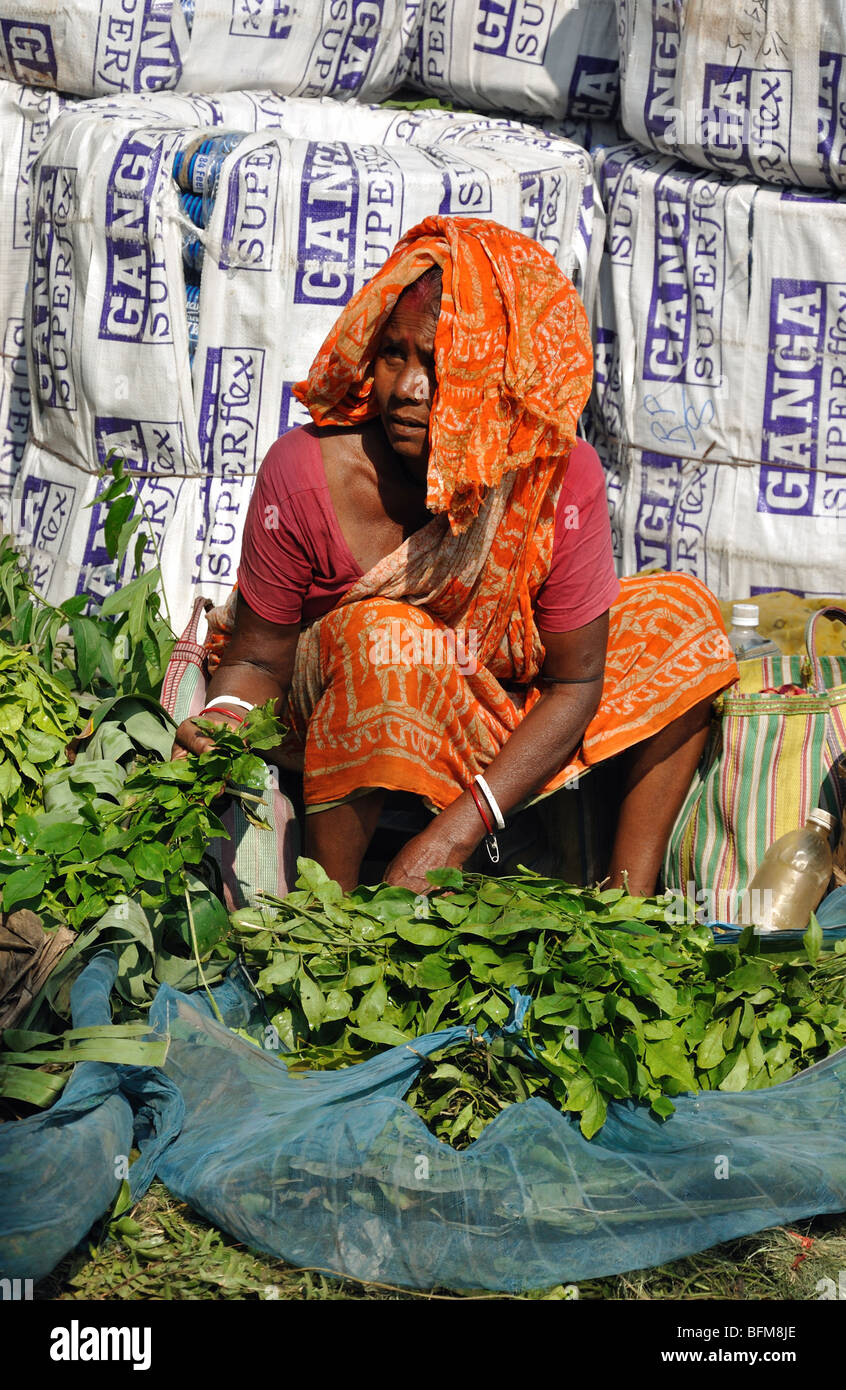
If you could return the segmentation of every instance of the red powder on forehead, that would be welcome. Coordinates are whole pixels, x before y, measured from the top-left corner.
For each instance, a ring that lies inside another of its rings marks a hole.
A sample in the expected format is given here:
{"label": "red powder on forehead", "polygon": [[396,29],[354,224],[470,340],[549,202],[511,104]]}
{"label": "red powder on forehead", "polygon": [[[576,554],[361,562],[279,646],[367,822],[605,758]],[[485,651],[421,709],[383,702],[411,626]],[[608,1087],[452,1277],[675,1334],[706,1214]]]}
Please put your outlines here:
{"label": "red powder on forehead", "polygon": [[436,318],[440,311],[442,287],[442,271],[440,266],[432,266],[401,292],[396,303],[420,312],[431,312]]}

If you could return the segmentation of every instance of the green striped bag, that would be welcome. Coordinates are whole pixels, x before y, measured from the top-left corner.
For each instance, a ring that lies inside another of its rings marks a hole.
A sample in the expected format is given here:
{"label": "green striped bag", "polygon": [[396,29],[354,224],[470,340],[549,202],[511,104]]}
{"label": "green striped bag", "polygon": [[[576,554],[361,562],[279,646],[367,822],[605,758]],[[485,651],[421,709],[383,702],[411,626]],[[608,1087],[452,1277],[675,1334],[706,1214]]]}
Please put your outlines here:
{"label": "green striped bag", "polygon": [[[260,892],[283,895],[292,889],[296,876],[296,859],[299,852],[299,828],[292,802],[279,788],[277,768],[268,765],[264,802],[269,829],[258,828],[248,821],[238,800],[229,797],[217,812],[231,838],[211,840],[208,852],[218,865],[229,910],[254,904]],[[206,652],[198,640],[199,623],[210,602],[201,597],[196,600],[188,625],[173,650],[162,688],[161,703],[178,724],[187,718],[198,715],[204,706],[208,679],[205,666]]]}
{"label": "green striped bag", "polygon": [[[809,811],[818,805],[841,817],[846,796],[846,658],[819,656],[815,648],[818,625],[825,617],[846,622],[846,610],[829,606],[812,615],[804,631],[808,655],[751,659],[740,663],[741,681],[715,701],[715,719],[709,743],[671,833],[663,865],[664,888],[693,902],[704,893],[709,920],[738,921],[738,901],[769,846],[783,834],[802,825]],[[788,684],[806,687],[803,694],[766,693]]]}

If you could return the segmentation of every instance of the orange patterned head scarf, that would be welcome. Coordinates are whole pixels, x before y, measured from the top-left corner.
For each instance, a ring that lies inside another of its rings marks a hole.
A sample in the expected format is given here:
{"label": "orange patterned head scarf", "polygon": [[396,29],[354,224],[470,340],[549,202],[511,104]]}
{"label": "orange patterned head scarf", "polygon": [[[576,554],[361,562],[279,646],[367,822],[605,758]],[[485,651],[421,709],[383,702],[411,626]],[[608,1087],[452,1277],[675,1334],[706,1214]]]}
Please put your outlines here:
{"label": "orange patterned head scarf", "polygon": [[446,512],[454,534],[467,529],[488,489],[496,486],[507,472],[567,457],[592,383],[592,353],[586,312],[573,286],[541,244],[490,220],[431,216],[406,233],[376,276],[352,297],[315,358],[307,380],[294,386],[294,395],[307,406],[318,426],[360,423],[377,414],[372,395],[374,354],[378,337],[403,290],[434,264],[443,268],[443,288],[435,341],[436,392],[431,410],[427,505],[431,512]]}

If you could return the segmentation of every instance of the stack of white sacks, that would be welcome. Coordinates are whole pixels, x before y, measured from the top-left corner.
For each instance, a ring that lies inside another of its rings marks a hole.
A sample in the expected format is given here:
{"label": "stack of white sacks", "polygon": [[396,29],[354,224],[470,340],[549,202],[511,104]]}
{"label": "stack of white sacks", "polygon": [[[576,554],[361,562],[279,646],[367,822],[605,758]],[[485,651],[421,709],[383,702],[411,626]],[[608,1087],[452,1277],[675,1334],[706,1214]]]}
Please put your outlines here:
{"label": "stack of white sacks", "polygon": [[[97,475],[111,449],[130,461],[150,513],[173,611],[181,619],[198,589],[220,598],[234,578],[246,504],[260,459],[275,437],[304,418],[291,393],[346,299],[381,265],[400,233],[431,212],[489,216],[539,237],[582,291],[594,324],[597,370],[588,426],[605,463],[620,572],[665,565],[700,575],[721,597],[780,586],[815,594],[842,589],[836,545],[846,518],[846,267],[839,249],[846,229],[846,17],[839,1],[740,0],[544,0],[319,0],[301,7],[262,0],[0,0],[0,336],[0,522],[10,519],[46,595],[106,591],[117,582],[103,544]],[[174,182],[174,161],[225,132],[234,137],[209,186]],[[500,116],[371,107],[402,85]],[[627,144],[611,126],[619,82]]]}
{"label": "stack of white sacks", "polygon": [[[222,599],[234,580],[246,507],[260,461],[274,438],[306,417],[291,394],[346,300],[380,267],[401,233],[431,213],[488,216],[539,238],[592,303],[605,230],[589,153],[559,133],[509,119],[367,106],[401,84],[444,5],[383,0],[326,0],[303,16],[271,0],[195,0],[195,4],[138,3],[130,17],[122,0],[0,0],[0,138],[5,194],[0,250],[16,248],[0,325],[16,352],[5,356],[0,422],[6,443],[1,487],[16,539],[27,547],[38,587],[48,598],[107,593],[118,581],[104,546],[102,509],[89,506],[103,486],[98,476],[110,452],[126,458],[135,473],[160,555],[169,603],[178,624],[199,592]],[[548,0],[544,6],[478,0],[450,19],[446,56],[453,97],[483,87],[512,108],[585,122],[608,114],[617,79],[610,0]],[[205,199],[181,192],[173,173],[203,137],[235,134]],[[539,10],[549,18],[541,45],[524,45],[521,27]],[[26,335],[31,406],[28,442],[21,348]],[[473,10],[484,34],[475,49],[462,27]],[[507,11],[503,45],[492,43],[494,16]],[[33,84],[75,85],[73,101]],[[413,73],[423,86],[436,81],[425,64]],[[232,81],[250,89],[214,93],[214,86]],[[485,84],[484,62],[500,85]]]}
{"label": "stack of white sacks", "polygon": [[840,594],[844,580],[838,542],[846,533],[846,203],[837,190],[846,188],[846,12],[840,0],[770,0],[766,5],[743,0],[656,0],[650,6],[619,0],[622,121],[638,142],[596,152],[596,169],[608,224],[600,295],[594,311],[597,369],[592,409],[596,443],[606,465],[619,564],[625,574],[654,564],[697,574],[723,597],[783,587],[807,594]]}

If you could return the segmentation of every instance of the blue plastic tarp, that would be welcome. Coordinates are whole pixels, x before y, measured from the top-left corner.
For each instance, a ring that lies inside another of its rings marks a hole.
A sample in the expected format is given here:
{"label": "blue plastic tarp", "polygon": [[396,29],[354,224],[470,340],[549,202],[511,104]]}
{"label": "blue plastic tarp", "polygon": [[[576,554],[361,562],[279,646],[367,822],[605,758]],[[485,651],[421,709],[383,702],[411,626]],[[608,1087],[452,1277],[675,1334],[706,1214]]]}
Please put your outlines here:
{"label": "blue plastic tarp", "polygon": [[[60,1101],[46,1115],[0,1127],[0,1273],[8,1277],[42,1278],[115,1199],[114,1155],[140,1143],[141,1157],[131,1174],[137,1194],[155,1172],[173,1194],[239,1240],[297,1265],[414,1288],[484,1289],[517,1292],[657,1265],[742,1235],[817,1214],[846,1210],[846,1049],[772,1089],[733,1094],[705,1092],[676,1099],[676,1113],[663,1124],[633,1103],[611,1103],[606,1124],[593,1140],[585,1141],[574,1119],[537,1098],[509,1106],[462,1152],[437,1140],[403,1098],[429,1055],[468,1037],[466,1028],[445,1029],[341,1071],[297,1073],[214,1018],[206,1000],[161,986],[150,1013],[151,1028],[170,1037],[164,1070],[80,1064]],[[74,1023],[106,1021],[113,970],[101,955],[85,970],[74,991]],[[227,1023],[243,1027],[252,1007],[246,990],[229,980],[214,993]]]}

